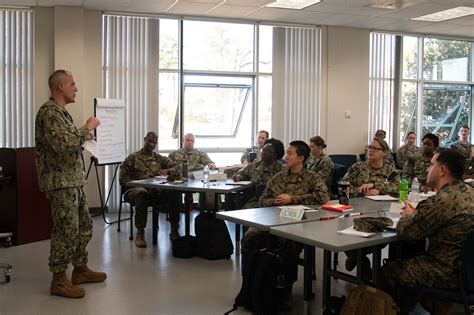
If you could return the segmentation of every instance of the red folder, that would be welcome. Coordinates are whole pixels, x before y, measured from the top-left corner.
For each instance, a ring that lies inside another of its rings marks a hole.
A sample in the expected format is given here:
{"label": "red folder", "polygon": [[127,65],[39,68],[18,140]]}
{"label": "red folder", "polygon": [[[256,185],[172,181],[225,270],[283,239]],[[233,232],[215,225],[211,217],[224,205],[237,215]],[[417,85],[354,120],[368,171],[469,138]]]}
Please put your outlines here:
{"label": "red folder", "polygon": [[342,212],[349,212],[353,210],[352,206],[339,204],[340,203],[335,203],[337,204],[326,204],[321,206],[321,209],[333,211],[344,213]]}

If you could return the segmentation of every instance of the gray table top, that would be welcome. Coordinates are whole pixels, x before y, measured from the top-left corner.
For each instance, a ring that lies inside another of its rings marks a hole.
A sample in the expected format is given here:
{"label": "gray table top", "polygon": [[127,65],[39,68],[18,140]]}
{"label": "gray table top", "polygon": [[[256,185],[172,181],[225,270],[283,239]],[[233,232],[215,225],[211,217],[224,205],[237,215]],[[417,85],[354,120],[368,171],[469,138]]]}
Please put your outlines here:
{"label": "gray table top", "polygon": [[[301,224],[297,224],[271,227],[269,230],[271,234],[302,243],[335,252],[339,252],[388,243],[398,240],[395,232],[384,232],[368,238],[338,234],[337,232],[353,225],[353,221],[354,217],[348,217],[332,220],[305,222]],[[374,212],[371,216],[378,216]],[[386,214],[390,217],[390,212]]]}
{"label": "gray table top", "polygon": [[[256,208],[230,211],[217,213],[216,217],[220,219],[244,225],[250,227],[254,227],[266,231],[268,231],[270,227],[293,224],[304,222],[316,221],[323,217],[331,217],[343,215],[341,213],[332,211],[320,210],[313,212],[306,212],[305,217],[301,221],[293,219],[280,217],[281,208],[277,207],[266,207],[264,208]],[[366,214],[371,213],[375,213],[378,211],[388,211],[390,207],[390,202],[382,201],[375,201],[365,198],[351,198],[350,203],[353,207],[353,212],[360,212]],[[309,206],[312,208],[319,209],[319,206]],[[337,203],[334,199],[332,202]]]}
{"label": "gray table top", "polygon": [[126,183],[126,186],[133,187],[140,187],[156,189],[171,190],[194,192],[228,193],[236,192],[244,190],[249,188],[252,184],[239,185],[231,184],[234,181],[230,180],[221,180],[210,182],[206,184],[200,181],[190,180],[180,183],[173,182],[169,182],[160,178],[152,178],[146,179],[133,181]]}

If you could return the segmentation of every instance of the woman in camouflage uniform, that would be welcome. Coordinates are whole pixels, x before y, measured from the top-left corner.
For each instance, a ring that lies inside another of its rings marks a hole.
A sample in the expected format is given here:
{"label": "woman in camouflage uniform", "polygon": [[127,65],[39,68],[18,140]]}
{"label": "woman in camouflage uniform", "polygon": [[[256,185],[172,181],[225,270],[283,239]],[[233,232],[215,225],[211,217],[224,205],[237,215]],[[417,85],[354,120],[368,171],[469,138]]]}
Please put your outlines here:
{"label": "woman in camouflage uniform", "polygon": [[310,151],[310,156],[305,164],[306,169],[315,172],[321,176],[325,183],[329,191],[331,191],[332,179],[333,179],[334,165],[333,161],[326,155],[325,155],[323,151],[327,146],[325,143],[324,139],[319,136],[315,136],[310,139],[310,145],[309,143]]}
{"label": "woman in camouflage uniform", "polygon": [[416,140],[416,136],[415,132],[411,131],[407,135],[405,139],[405,145],[399,148],[396,154],[397,164],[399,169],[403,169],[404,166],[408,158],[420,153],[421,153],[421,149],[415,145]]}

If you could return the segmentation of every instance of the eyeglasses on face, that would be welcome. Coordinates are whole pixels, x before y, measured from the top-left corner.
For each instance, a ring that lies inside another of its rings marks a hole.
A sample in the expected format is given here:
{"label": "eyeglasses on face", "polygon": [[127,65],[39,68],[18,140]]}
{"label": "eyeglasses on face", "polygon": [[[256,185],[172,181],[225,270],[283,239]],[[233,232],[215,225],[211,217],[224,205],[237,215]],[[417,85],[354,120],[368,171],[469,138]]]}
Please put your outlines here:
{"label": "eyeglasses on face", "polygon": [[369,151],[383,151],[383,148],[380,148],[372,146],[368,145],[370,146],[366,146],[366,149]]}

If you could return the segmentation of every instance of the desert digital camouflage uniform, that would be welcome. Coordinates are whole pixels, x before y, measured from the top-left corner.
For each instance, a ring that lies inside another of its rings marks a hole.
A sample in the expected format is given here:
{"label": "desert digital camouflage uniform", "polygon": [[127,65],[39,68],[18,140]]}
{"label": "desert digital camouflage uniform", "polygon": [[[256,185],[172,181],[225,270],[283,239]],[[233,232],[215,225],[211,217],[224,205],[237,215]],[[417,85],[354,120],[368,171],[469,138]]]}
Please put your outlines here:
{"label": "desert digital camouflage uniform", "polygon": [[464,242],[468,232],[474,227],[474,189],[460,181],[455,181],[450,184],[446,184],[437,194],[419,203],[414,214],[410,216],[402,217],[397,224],[397,235],[400,240],[412,242],[428,240],[429,244],[427,250],[422,253],[406,260],[390,262],[382,268],[382,278],[384,286],[392,293],[397,284],[403,287],[417,287],[456,288],[458,284],[457,275],[457,262]]}
{"label": "desert digital camouflage uniform", "polygon": [[70,114],[54,100],[50,100],[42,105],[36,116],[35,125],[36,166],[40,191],[45,192],[51,203],[53,226],[49,262],[50,270],[54,273],[65,271],[71,262],[76,267],[86,265],[88,256],[86,247],[92,236],[92,222],[82,187],[86,183],[83,166],[81,145],[87,140],[89,132],[86,126],[77,129]]}
{"label": "desert digital camouflage uniform", "polygon": [[471,149],[473,145],[469,143],[467,143],[465,144],[459,141],[458,141],[450,145],[451,148],[457,151],[463,155],[465,159],[470,159],[471,157]]}
{"label": "desert digital camouflage uniform", "polygon": [[240,176],[242,180],[246,181],[250,181],[254,184],[254,188],[250,194],[250,195],[243,207],[245,209],[258,207],[258,202],[256,189],[260,189],[260,185],[266,185],[270,178],[277,174],[285,169],[283,165],[276,160],[271,166],[267,166],[261,161],[249,164],[237,172],[233,177]]}
{"label": "desert digital camouflage uniform", "polygon": [[168,157],[173,161],[179,164],[183,160],[187,160],[188,166],[188,170],[191,171],[200,170],[204,168],[208,164],[214,163],[205,152],[203,152],[197,149],[194,149],[190,151],[187,151],[183,148],[178,150],[171,152]]}
{"label": "desert digital camouflage uniform", "polygon": [[333,180],[334,164],[332,160],[328,156],[323,154],[320,158],[316,158],[311,156],[308,159],[305,164],[306,169],[315,172],[320,175],[320,177],[324,180],[329,192],[331,191],[332,181]]}
{"label": "desert digital camouflage uniform", "polygon": [[402,176],[406,178],[409,183],[409,188],[413,180],[416,177],[421,185],[426,186],[427,175],[428,173],[427,169],[429,168],[431,162],[431,158],[424,157],[421,153],[413,155],[415,156],[408,158],[403,168]]}
{"label": "desert digital camouflage uniform", "polygon": [[[288,170],[279,173],[270,179],[259,201],[259,206],[264,207],[268,207],[275,206],[274,199],[281,194],[289,194],[292,198],[292,204],[314,205],[326,203],[329,199],[329,195],[326,185],[320,176],[314,172],[303,169],[300,173],[296,174]],[[283,259],[285,281],[288,286],[297,280],[298,260],[299,255],[302,249],[302,244],[284,239],[279,237],[271,237],[272,248],[277,248]],[[250,251],[265,248],[267,245],[267,233],[251,227],[245,234],[241,242],[242,244],[241,250],[243,255],[243,273],[246,273],[248,268],[245,262],[245,258]]]}
{"label": "desert digital camouflage uniform", "polygon": [[[128,156],[121,166],[119,179],[121,186],[130,181],[151,178],[160,175],[160,170],[167,170],[170,176],[179,176],[181,172],[180,166],[172,161],[168,158],[154,152],[148,154],[144,148]],[[125,198],[134,202],[136,210],[135,217],[135,225],[138,229],[146,227],[147,221],[147,211],[152,195],[152,191],[146,188],[140,187],[134,187],[129,189],[125,193]],[[166,209],[170,214],[169,220],[171,224],[179,222],[179,215],[180,195],[172,191],[157,191],[155,196],[162,204],[166,203]]]}
{"label": "desert digital camouflage uniform", "polygon": [[421,154],[421,150],[419,147],[415,146],[411,150],[406,144],[401,147],[398,150],[396,154],[397,164],[400,169],[403,169],[408,158],[413,156],[417,154]]}
{"label": "desert digital camouflage uniform", "polygon": [[400,178],[399,171],[395,168],[394,164],[385,164],[381,169],[374,169],[370,166],[369,161],[362,161],[364,162],[359,162],[352,165],[342,179],[349,181],[351,190],[350,197],[360,197],[364,196],[364,193],[359,193],[358,189],[362,184],[373,183],[375,189],[379,189],[380,195],[387,195],[397,196],[399,192],[399,184]]}
{"label": "desert digital camouflage uniform", "polygon": [[256,153],[256,157],[255,161],[259,161],[261,159],[261,155],[262,151],[260,147],[256,146],[252,146],[252,147],[246,149],[244,153],[242,154],[241,158],[241,162],[242,164],[250,162],[249,161],[249,154],[250,152],[254,152]]}

